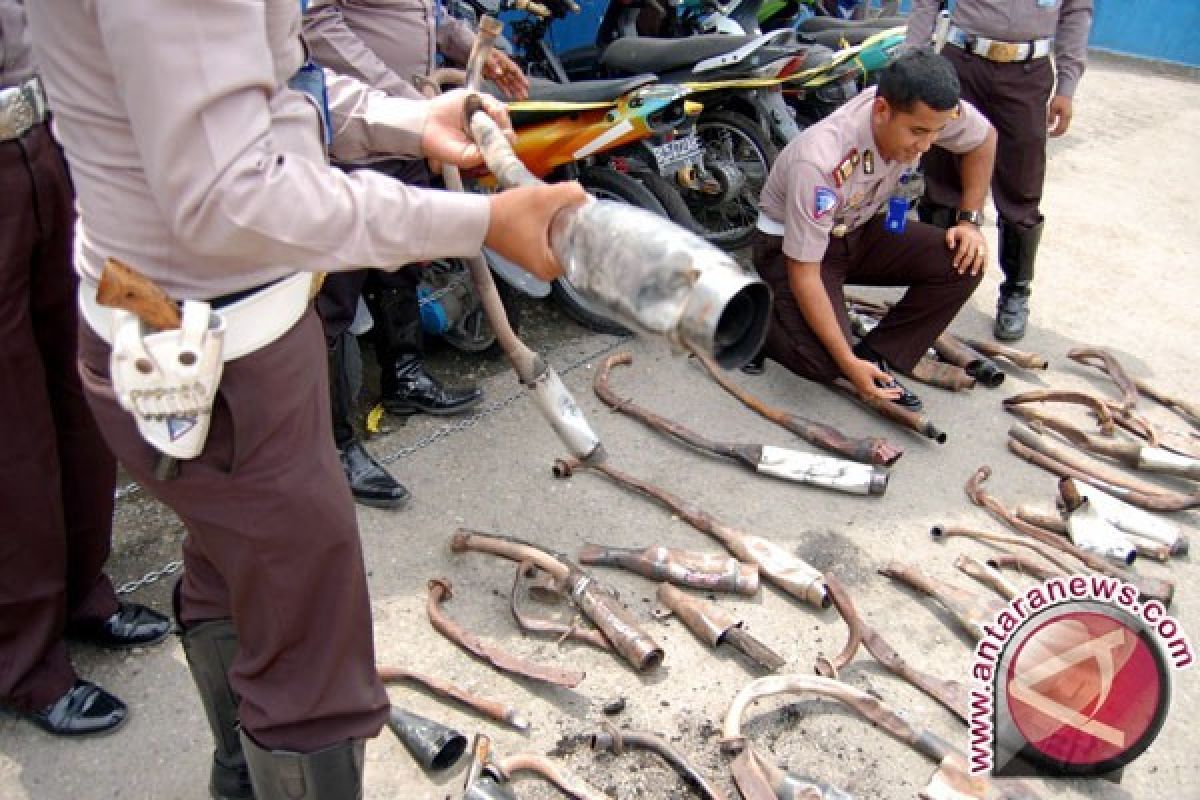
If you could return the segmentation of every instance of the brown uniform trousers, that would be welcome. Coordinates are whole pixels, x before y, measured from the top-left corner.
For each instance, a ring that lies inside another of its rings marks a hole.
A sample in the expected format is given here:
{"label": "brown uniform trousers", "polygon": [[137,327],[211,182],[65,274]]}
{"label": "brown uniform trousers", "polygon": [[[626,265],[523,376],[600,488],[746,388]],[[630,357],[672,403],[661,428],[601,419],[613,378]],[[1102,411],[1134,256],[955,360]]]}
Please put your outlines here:
{"label": "brown uniform trousers", "polygon": [[0,142],[0,336],[0,703],[27,712],[45,707],[70,689],[76,677],[62,638],[67,622],[107,618],[118,609],[113,586],[102,570],[110,551],[115,465],[85,401],[76,364],[77,306],[76,277],[72,267],[73,197],[65,164],[45,125],[38,125],[20,139]]}
{"label": "brown uniform trousers", "polygon": [[[876,286],[909,286],[908,290],[865,340],[873,350],[902,371],[910,370],[957,314],[983,278],[979,275],[961,275],[952,267],[952,252],[946,247],[944,230],[910,220],[902,234],[887,233],[880,215],[842,237],[832,237],[821,265],[821,278],[847,341],[852,341],[843,288],[847,284]],[[806,321],[791,292],[782,237],[756,231],[752,254],[760,275],[770,286],[774,295],[773,314],[764,351],[767,356],[801,377],[828,384],[842,372]]]}
{"label": "brown uniform trousers", "polygon": [[[997,63],[948,44],[943,52],[957,72],[962,87],[962,98],[977,107],[998,131],[997,150],[991,188],[997,212],[1003,221],[1020,229],[1030,229],[1042,221],[1040,206],[1046,169],[1047,107],[1054,84],[1054,70],[1050,57],[1027,62]],[[959,157],[940,148],[931,148],[922,161],[926,184],[926,196],[931,203],[951,208],[960,207]]]}
{"label": "brown uniform trousers", "polygon": [[228,679],[240,698],[240,725],[264,748],[309,753],[348,739],[373,738],[387,717],[388,699],[375,671],[371,612],[353,502],[329,434],[330,407],[321,324],[311,309],[291,331],[263,349],[226,364],[205,449],[198,458],[184,462],[178,479],[154,480],[155,451],[138,435],[133,417],[118,406],[109,379],[109,347],[83,325],[80,350],[84,385],[97,419],[117,456],[139,483],[172,508],[186,525],[181,620],[187,629],[209,619],[232,618],[240,644]]}

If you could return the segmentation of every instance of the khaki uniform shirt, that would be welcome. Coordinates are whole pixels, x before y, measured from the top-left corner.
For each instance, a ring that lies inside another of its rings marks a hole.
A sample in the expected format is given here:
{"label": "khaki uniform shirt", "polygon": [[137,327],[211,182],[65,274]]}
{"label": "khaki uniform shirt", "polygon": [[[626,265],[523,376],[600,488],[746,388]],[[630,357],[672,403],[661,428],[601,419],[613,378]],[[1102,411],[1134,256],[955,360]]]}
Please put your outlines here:
{"label": "khaki uniform shirt", "polygon": [[[802,132],[781,151],[772,168],[760,197],[760,213],[777,227],[783,225],[783,251],[789,258],[803,262],[820,262],[824,257],[829,237],[836,227],[842,235],[865,224],[882,208],[901,181],[902,176],[916,167],[917,162],[886,161],[878,152],[870,124],[875,88],[867,89],[825,119]],[[984,143],[991,126],[979,111],[964,101],[957,117],[951,120],[937,140],[937,145],[955,153],[967,153]]]}
{"label": "khaki uniform shirt", "polygon": [[[1057,81],[1056,94],[1073,98],[1077,84],[1085,69],[1087,44],[1093,17],[1094,0],[958,0],[952,12],[951,21],[957,27],[968,33],[1004,42],[1027,42],[1039,39],[1053,38]],[[939,6],[938,0],[913,0],[906,38],[907,43],[924,46],[930,42]]]}
{"label": "khaki uniform shirt", "polygon": [[304,35],[314,59],[324,66],[342,74],[353,76],[375,88],[397,96],[420,97],[410,80],[415,76],[428,76],[436,66],[436,53],[440,51],[455,63],[465,64],[476,37],[468,25],[440,10],[440,0],[312,0],[304,16]]}
{"label": "khaki uniform shirt", "polygon": [[[489,220],[486,197],[416,189],[369,170],[347,174],[327,166],[318,108],[308,95],[289,89],[286,83],[305,60],[298,0],[36,0],[28,8],[35,52],[74,180],[80,216],[76,239],[76,265],[85,279],[96,281],[106,257],[116,257],[139,269],[176,299],[205,299],[255,287],[298,271],[345,270],[367,266],[390,267],[442,256],[468,256],[478,253]],[[424,104],[388,97],[354,80],[327,73],[335,159],[358,160],[380,155],[418,156],[427,111]]]}
{"label": "khaki uniform shirt", "polygon": [[29,32],[25,16],[24,0],[0,0],[0,89],[19,85],[33,76],[34,72]]}

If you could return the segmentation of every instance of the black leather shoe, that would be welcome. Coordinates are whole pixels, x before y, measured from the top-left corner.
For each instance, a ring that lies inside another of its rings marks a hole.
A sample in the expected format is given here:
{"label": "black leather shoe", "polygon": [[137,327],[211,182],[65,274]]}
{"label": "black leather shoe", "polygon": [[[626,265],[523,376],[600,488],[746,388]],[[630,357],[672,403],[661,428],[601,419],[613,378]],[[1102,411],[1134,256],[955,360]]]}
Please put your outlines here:
{"label": "black leather shoe", "polygon": [[168,617],[140,604],[120,602],[117,612],[103,620],[77,622],[69,624],[65,632],[68,638],[111,649],[121,649],[154,644],[164,640],[171,630],[171,623]]}
{"label": "black leather shoe", "polygon": [[339,449],[341,463],[355,501],[363,505],[384,509],[398,509],[404,506],[410,498],[410,492],[392,477],[390,473],[370,456],[361,443],[356,439]]}
{"label": "black leather shoe", "polygon": [[755,376],[763,374],[765,370],[765,363],[766,357],[765,352],[760,350],[751,360],[741,367],[741,371],[746,374]]}
{"label": "black leather shoe", "polygon": [[120,726],[128,716],[127,707],[121,700],[98,686],[86,680],[76,680],[75,684],[63,696],[43,709],[26,715],[29,719],[48,733],[63,736],[78,736],[110,732]]}
{"label": "black leather shoe", "polygon": [[885,359],[868,346],[861,342],[853,350],[858,357],[873,363],[881,370],[889,375],[890,381],[875,380],[876,385],[882,388],[899,388],[901,392],[900,396],[891,401],[909,411],[920,411],[923,407],[923,400],[895,378],[892,368]]}
{"label": "black leather shoe", "polygon": [[433,415],[452,415],[462,413],[479,404],[483,398],[483,390],[477,387],[467,388],[446,387],[426,371],[420,359],[415,357],[403,357],[398,359],[392,369],[385,368],[381,377],[381,403],[387,412],[396,415],[409,415],[417,413],[425,413]]}

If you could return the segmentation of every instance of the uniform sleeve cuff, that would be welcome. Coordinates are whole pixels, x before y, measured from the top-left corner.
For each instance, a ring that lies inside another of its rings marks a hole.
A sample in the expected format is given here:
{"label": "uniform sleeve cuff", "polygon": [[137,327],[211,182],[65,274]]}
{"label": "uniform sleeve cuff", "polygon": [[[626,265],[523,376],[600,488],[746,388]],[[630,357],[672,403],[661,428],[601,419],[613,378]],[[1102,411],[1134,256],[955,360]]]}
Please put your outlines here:
{"label": "uniform sleeve cuff", "polygon": [[430,257],[471,257],[480,254],[490,222],[490,203],[487,196],[478,194],[443,191],[428,192],[432,196],[430,220],[427,230],[425,248]]}
{"label": "uniform sleeve cuff", "polygon": [[1055,95],[1073,98],[1078,82],[1078,78],[1074,76],[1065,76],[1060,74],[1057,78],[1055,90]]}

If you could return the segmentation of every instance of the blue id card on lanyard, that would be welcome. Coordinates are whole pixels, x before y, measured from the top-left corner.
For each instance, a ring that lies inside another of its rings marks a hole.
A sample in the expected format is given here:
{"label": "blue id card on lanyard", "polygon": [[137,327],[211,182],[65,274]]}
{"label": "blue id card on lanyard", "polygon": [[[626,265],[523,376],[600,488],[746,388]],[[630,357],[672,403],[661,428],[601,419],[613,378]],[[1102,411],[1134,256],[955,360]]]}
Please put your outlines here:
{"label": "blue id card on lanyard", "polygon": [[889,232],[898,234],[903,232],[906,226],[908,209],[908,200],[903,197],[896,196],[889,198],[884,223],[885,230]]}

